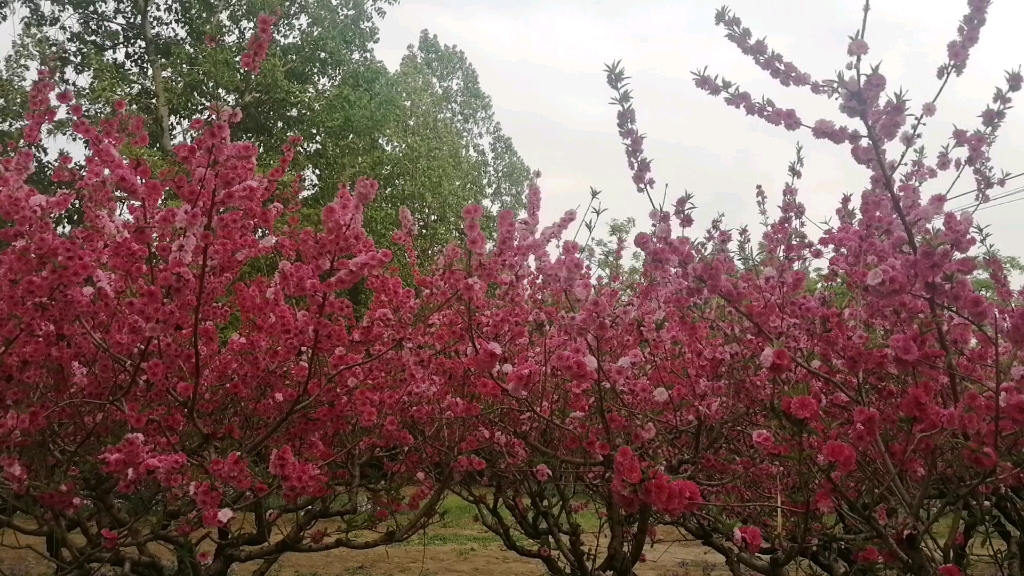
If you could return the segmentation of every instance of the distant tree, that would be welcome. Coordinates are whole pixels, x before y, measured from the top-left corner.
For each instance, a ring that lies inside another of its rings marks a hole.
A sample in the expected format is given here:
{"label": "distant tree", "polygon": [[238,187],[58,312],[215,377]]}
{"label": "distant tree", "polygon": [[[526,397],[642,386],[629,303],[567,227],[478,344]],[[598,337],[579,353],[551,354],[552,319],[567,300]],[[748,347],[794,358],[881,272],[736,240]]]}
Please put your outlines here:
{"label": "distant tree", "polygon": [[[238,0],[0,0],[0,20],[18,17],[19,42],[5,63],[0,90],[5,104],[0,130],[10,136],[22,118],[27,71],[32,65],[49,64],[63,85],[72,85],[86,115],[103,111],[120,98],[132,102],[132,112],[145,118],[150,145],[133,153],[159,166],[175,144],[188,137],[188,124],[216,101],[241,109],[242,117],[233,129],[236,137],[251,141],[271,157],[295,133],[305,138],[292,163],[311,199],[303,218],[315,226],[318,209],[332,200],[339,184],[367,175],[381,182],[383,202],[367,211],[367,227],[372,236],[385,242],[398,224],[397,208],[404,204],[415,210],[422,230],[417,239],[428,252],[452,239],[461,225],[460,207],[475,201],[489,207],[521,209],[530,171],[494,117],[492,106],[464,52],[424,32],[394,74],[373,54],[380,35],[377,23],[396,0]],[[258,14],[272,11],[278,15],[268,56],[258,75],[239,67],[239,58],[255,33]],[[38,178],[45,191],[48,172],[43,169]],[[70,134],[70,123],[64,122],[64,134]]]}

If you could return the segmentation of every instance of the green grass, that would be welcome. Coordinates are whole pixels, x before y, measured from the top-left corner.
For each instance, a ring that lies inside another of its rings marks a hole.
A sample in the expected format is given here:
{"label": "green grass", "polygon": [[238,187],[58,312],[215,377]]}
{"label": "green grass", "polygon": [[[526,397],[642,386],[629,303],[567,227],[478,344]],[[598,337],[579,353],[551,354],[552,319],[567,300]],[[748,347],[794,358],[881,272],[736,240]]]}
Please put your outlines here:
{"label": "green grass", "polygon": [[597,531],[600,525],[600,521],[597,512],[592,509],[588,509],[580,513],[576,516],[584,532],[593,532]]}
{"label": "green grass", "polygon": [[476,527],[482,528],[477,517],[477,511],[474,506],[455,496],[450,495],[445,498],[439,509],[442,516],[440,527],[450,529],[470,529]]}
{"label": "green grass", "polygon": [[[472,505],[453,495],[448,495],[439,508],[443,518],[440,527],[454,529],[470,529],[480,526],[476,508]],[[598,515],[594,510],[588,509],[576,515],[577,520],[585,532],[592,532],[597,530],[600,524]]]}
{"label": "green grass", "polygon": [[489,533],[473,534],[455,534],[439,532],[432,532],[429,528],[426,532],[414,537],[399,544],[399,546],[406,547],[422,547],[459,546],[486,546],[500,543],[497,537]]}
{"label": "green grass", "polygon": [[[457,553],[469,553],[482,546],[501,546],[501,540],[490,532],[481,524],[476,507],[456,496],[448,494],[439,506],[440,521],[430,527],[424,532],[395,545],[401,547],[434,547],[449,546],[458,548]],[[599,527],[599,518],[595,511],[589,509],[576,515],[577,520],[585,533],[594,533]],[[529,541],[516,532],[516,541],[524,544]],[[301,576],[323,576],[317,573],[298,575]],[[351,572],[352,576],[361,576],[364,572]]]}
{"label": "green grass", "polygon": [[[404,547],[415,547],[419,546],[432,547],[448,546],[466,547],[455,553],[474,551],[476,546],[485,546],[502,545],[498,537],[486,530],[480,522],[476,507],[453,495],[449,495],[440,506],[441,521],[420,534],[397,545]],[[585,532],[594,533],[599,525],[599,519],[596,512],[588,510],[575,516]],[[516,533],[516,542],[527,543],[526,538]]]}

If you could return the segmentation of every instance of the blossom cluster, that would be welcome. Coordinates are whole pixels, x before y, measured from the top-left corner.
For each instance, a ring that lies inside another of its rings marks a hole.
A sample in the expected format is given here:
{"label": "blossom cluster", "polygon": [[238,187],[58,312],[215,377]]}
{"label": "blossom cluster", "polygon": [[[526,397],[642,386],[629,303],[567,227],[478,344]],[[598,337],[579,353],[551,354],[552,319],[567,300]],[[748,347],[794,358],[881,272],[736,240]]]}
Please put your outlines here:
{"label": "blossom cluster", "polygon": [[257,20],[257,26],[247,44],[247,50],[240,56],[240,68],[250,71],[254,76],[260,72],[262,64],[267,58],[270,46],[273,40],[273,28],[280,17],[266,14],[260,14]]}

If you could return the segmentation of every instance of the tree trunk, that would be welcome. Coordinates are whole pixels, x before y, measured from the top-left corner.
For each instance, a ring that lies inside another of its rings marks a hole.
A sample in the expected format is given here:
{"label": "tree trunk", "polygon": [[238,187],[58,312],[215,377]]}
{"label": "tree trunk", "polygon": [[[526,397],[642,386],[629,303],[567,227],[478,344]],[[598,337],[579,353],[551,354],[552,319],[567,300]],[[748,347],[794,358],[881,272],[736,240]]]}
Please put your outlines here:
{"label": "tree trunk", "polygon": [[168,154],[172,151],[169,121],[169,109],[166,101],[161,64],[157,56],[148,13],[149,4],[148,0],[139,0],[141,23],[147,58],[151,69],[155,100],[155,106],[159,133],[159,141],[161,149]]}

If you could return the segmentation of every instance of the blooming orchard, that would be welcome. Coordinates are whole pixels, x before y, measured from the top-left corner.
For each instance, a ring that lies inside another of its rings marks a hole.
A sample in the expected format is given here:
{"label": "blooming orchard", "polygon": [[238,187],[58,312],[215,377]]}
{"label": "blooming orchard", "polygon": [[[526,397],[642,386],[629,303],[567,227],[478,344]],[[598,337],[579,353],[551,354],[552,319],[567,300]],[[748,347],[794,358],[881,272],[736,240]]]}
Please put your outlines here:
{"label": "blooming orchard", "polygon": [[[379,191],[371,179],[341,188],[315,230],[298,224],[302,180],[289,166],[301,138],[290,139],[273,169],[258,171],[255,146],[230,140],[239,112],[219,104],[193,123],[168,167],[157,170],[131,153],[149,138],[123,102],[108,119],[85,119],[69,91],[61,92],[45,70],[33,85],[24,141],[9,147],[0,166],[0,348],[3,529],[47,538],[49,558],[63,574],[107,566],[146,576],[185,570],[220,576],[237,563],[256,561],[263,576],[283,554],[390,545],[430,526],[442,497],[451,493],[475,506],[481,523],[515,553],[537,559],[553,575],[633,574],[651,543],[680,532],[719,553],[732,573],[789,574],[808,567],[833,576],[878,573],[951,576],[990,568],[1021,575],[1024,519],[1024,310],[991,246],[968,214],[945,211],[945,194],[926,196],[922,189],[943,170],[972,171],[981,201],[1006,180],[993,169],[988,152],[1022,79],[1012,70],[973,132],[959,130],[933,159],[916,144],[939,95],[912,114],[905,94],[886,95],[882,70],[861,63],[871,51],[863,25],[849,43],[846,73],[818,82],[753,36],[726,8],[715,17],[732,42],[781,84],[835,99],[855,129],[824,118],[812,123],[703,70],[694,74],[696,86],[772,124],[844,145],[869,174],[858,204],[844,196],[834,225],[812,241],[796,187],[804,166],[799,150],[775,218],[760,187],[755,195],[766,229],[757,242],[746,228],[729,231],[717,218],[703,235],[694,235],[691,197],[658,207],[649,194],[654,182],[624,72],[617,64],[607,70],[633,183],[652,203],[650,231],[635,235],[644,266],[634,281],[596,273],[578,242],[563,239],[576,214],[541,227],[539,186],[531,182],[525,216],[501,212],[493,242],[482,231],[479,205],[463,210],[465,239],[428,263],[416,257],[414,219],[405,209],[392,239],[410,266],[403,274],[362,230],[362,211]],[[84,162],[63,161],[54,176],[64,190],[44,197],[25,183],[35,163],[32,148],[65,106],[89,152]],[[989,2],[972,0],[938,75],[943,86],[961,72],[985,22]],[[264,16],[241,63],[254,74],[269,54],[274,17]],[[85,213],[80,227],[57,227],[53,222],[75,200]],[[354,307],[343,295],[360,282],[374,295],[365,309]],[[995,290],[975,288],[982,269]]]}

